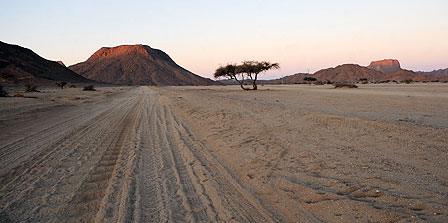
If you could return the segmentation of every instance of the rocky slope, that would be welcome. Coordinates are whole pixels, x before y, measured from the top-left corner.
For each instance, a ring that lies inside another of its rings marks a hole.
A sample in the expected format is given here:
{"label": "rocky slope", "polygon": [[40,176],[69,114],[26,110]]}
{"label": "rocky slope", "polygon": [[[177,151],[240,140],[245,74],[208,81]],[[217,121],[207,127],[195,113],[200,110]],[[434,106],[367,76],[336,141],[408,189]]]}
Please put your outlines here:
{"label": "rocky slope", "polygon": [[44,59],[32,51],[32,50],[15,45],[8,44],[0,41],[0,84],[49,84],[56,81],[77,82],[88,82],[89,80],[77,74],[64,66],[61,65],[57,62]]}
{"label": "rocky slope", "polygon": [[167,54],[160,50],[144,45],[124,45],[115,47],[103,47],[93,54],[87,61],[79,63],[69,67],[70,69],[87,78],[98,81],[115,84],[138,85],[158,85],[162,86],[171,85],[208,85],[215,84],[215,81],[198,76],[176,64]]}

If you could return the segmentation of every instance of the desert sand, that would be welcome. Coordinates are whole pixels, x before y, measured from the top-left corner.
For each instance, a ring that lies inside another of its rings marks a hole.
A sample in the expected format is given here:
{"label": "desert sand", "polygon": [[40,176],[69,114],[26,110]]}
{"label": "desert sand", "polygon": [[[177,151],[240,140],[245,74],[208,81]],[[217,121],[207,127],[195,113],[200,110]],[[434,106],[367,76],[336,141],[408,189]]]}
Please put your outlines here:
{"label": "desert sand", "polygon": [[405,85],[385,84],[381,85],[362,85],[357,89],[334,89],[330,86],[285,85],[281,86],[264,86],[258,91],[242,91],[236,86],[181,87],[99,87],[93,92],[83,92],[79,88],[65,89],[48,88],[39,93],[23,93],[27,98],[17,97],[0,98],[0,222],[309,222],[448,222],[448,88],[446,84],[415,84]]}

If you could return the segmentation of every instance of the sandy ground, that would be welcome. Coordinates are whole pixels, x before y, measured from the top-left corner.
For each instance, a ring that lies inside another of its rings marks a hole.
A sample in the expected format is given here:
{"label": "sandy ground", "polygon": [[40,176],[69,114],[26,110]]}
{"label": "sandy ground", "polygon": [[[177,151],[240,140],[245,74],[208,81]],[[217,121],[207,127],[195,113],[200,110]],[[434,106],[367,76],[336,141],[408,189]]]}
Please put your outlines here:
{"label": "sandy ground", "polygon": [[103,87],[94,92],[84,92],[79,89],[43,89],[41,93],[25,93],[29,98],[0,98],[0,222],[257,222],[448,222],[448,86],[441,84],[387,85],[363,85],[358,89],[332,89],[327,86],[263,86],[260,91],[243,92],[235,86],[221,87]]}

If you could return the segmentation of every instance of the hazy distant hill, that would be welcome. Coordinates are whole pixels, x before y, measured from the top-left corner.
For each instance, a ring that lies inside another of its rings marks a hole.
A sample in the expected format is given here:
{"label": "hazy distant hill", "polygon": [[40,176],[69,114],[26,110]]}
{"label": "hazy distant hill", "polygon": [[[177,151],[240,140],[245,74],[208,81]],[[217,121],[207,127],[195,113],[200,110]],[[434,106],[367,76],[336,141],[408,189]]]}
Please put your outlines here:
{"label": "hazy distant hill", "polygon": [[446,69],[441,69],[428,72],[416,72],[420,75],[424,76],[426,78],[424,79],[433,80],[447,81],[448,79],[448,68]]}
{"label": "hazy distant hill", "polygon": [[438,70],[430,72],[416,72],[409,70],[402,69],[398,60],[392,59],[385,59],[387,60],[374,61],[367,67],[354,64],[346,64],[337,66],[333,68],[322,69],[313,74],[308,74],[300,73],[283,77],[278,79],[263,81],[266,84],[289,84],[304,83],[304,77],[313,77],[320,81],[343,82],[354,82],[362,80],[360,79],[365,79],[371,82],[388,81],[402,81],[406,80],[421,81],[448,81],[448,69]]}
{"label": "hazy distant hill", "polygon": [[83,76],[90,79],[107,83],[133,85],[209,85],[216,84],[214,81],[198,76],[176,64],[167,54],[160,50],[144,45],[124,45],[115,47],[103,47],[93,54],[88,60],[69,67],[70,69]]}
{"label": "hazy distant hill", "polygon": [[89,80],[77,74],[64,66],[61,65],[57,62],[44,59],[29,49],[28,49],[15,45],[8,44],[0,41],[0,84],[39,84],[50,83],[55,81],[78,82],[88,82]]}
{"label": "hazy distant hill", "polygon": [[272,84],[295,84],[302,83],[304,82],[304,78],[308,76],[311,76],[311,74],[307,73],[298,73],[296,74],[295,74],[283,77],[278,79],[270,80],[265,80],[261,81],[261,83]]}

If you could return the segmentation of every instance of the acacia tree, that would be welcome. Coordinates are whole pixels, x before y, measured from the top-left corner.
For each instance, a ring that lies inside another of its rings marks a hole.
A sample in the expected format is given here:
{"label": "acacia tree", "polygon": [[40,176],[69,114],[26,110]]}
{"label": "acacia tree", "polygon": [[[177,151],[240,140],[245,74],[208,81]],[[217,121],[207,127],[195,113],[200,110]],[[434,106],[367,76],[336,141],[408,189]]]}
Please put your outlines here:
{"label": "acacia tree", "polygon": [[[279,63],[272,63],[264,61],[260,62],[254,61],[244,61],[242,64],[238,65],[233,64],[229,64],[225,66],[221,66],[215,71],[214,77],[217,78],[225,77],[229,79],[233,79],[237,81],[240,85],[243,90],[257,90],[257,85],[258,75],[263,72],[267,71],[271,69],[279,69]],[[252,83],[252,88],[244,87],[244,81],[249,79]]]}

